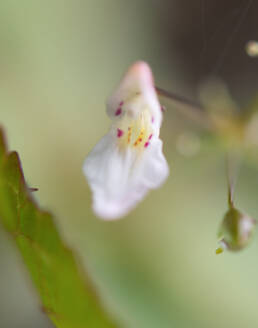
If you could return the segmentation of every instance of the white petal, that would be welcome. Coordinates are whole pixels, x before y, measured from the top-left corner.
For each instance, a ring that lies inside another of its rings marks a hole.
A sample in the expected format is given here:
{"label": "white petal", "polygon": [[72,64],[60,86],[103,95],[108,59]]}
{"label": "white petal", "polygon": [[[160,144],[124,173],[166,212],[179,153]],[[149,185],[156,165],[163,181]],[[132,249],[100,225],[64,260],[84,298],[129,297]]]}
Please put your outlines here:
{"label": "white petal", "polygon": [[116,113],[121,103],[133,97],[137,94],[139,94],[140,102],[139,107],[134,101],[134,111],[139,110],[144,108],[143,104],[148,107],[150,111],[154,118],[154,126],[159,130],[162,120],[162,116],[161,107],[158,100],[157,95],[154,84],[152,72],[148,64],[142,61],[138,61],[131,66],[122,79],[119,84],[117,88],[110,97],[107,102],[107,113],[112,119],[116,118]]}
{"label": "white petal", "polygon": [[160,186],[165,180],[169,173],[168,165],[162,153],[162,141],[155,137],[147,149],[140,153],[136,152],[130,147],[124,151],[119,150],[116,143],[116,139],[113,131],[112,131],[101,139],[86,159],[83,169],[93,193],[93,207],[96,214],[100,217],[107,220],[116,219],[125,215],[141,201],[149,189],[154,189]]}

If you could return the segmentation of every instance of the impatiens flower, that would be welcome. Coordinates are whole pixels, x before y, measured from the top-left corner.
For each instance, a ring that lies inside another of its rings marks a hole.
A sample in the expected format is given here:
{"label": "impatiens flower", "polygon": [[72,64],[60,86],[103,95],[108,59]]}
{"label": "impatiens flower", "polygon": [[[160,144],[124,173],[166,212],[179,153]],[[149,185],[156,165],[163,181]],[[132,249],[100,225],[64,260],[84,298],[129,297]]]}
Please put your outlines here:
{"label": "impatiens flower", "polygon": [[136,62],[131,66],[118,86],[107,102],[107,114],[112,119],[112,124],[110,130],[99,142],[90,153],[84,163],[83,170],[93,193],[93,208],[96,214],[100,217],[107,220],[116,219],[125,215],[141,201],[150,189],[158,188],[165,180],[169,173],[169,168],[162,152],[162,142],[159,138],[160,127],[162,122],[162,111],[157,96],[150,67],[144,62]]}

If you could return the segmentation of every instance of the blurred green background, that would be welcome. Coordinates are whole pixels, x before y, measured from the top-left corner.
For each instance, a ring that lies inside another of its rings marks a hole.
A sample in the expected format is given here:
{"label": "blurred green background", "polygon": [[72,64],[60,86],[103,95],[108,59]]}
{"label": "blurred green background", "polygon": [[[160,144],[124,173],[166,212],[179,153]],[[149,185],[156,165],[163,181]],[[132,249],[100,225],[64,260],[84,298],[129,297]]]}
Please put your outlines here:
{"label": "blurred green background", "polygon": [[[0,123],[5,127],[11,148],[19,151],[29,186],[40,188],[35,196],[43,206],[56,214],[59,228],[65,239],[78,253],[84,262],[107,308],[124,323],[124,327],[143,328],[167,328],[246,327],[253,328],[258,326],[258,245],[256,237],[249,249],[239,253],[215,256],[217,229],[226,209],[226,184],[223,152],[211,138],[200,135],[196,126],[187,121],[168,102],[164,102],[167,108],[161,135],[164,141],[164,151],[171,168],[171,175],[162,189],[153,192],[124,220],[113,222],[103,222],[94,217],[90,207],[91,195],[81,169],[85,156],[108,129],[110,123],[105,113],[105,100],[119,80],[122,74],[133,61],[140,59],[145,60],[152,66],[158,85],[193,99],[198,98],[198,84],[212,74],[224,80],[240,104],[246,104],[258,89],[257,61],[247,57],[243,48],[249,39],[258,39],[257,24],[258,4],[253,1],[247,13],[247,1],[219,1],[81,0],[30,0],[2,0],[0,6]],[[40,310],[40,303],[21,260],[4,232],[0,229],[0,328],[45,328],[53,326]],[[242,167],[236,195],[237,205],[258,219],[258,168],[247,164]]]}

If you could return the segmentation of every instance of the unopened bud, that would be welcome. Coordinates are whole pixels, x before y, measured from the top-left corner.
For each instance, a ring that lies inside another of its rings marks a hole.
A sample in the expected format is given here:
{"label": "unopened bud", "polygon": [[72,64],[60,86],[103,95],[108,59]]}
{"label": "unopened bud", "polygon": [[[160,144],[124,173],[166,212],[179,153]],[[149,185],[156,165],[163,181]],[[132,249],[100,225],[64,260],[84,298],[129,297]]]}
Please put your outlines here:
{"label": "unopened bud", "polygon": [[252,218],[247,215],[242,213],[238,210],[233,207],[231,207],[225,215],[221,225],[219,234],[220,242],[219,240],[220,246],[216,251],[216,254],[219,254],[223,252],[223,250],[227,249],[231,251],[238,251],[244,248],[248,245],[251,240],[255,225],[256,221]]}

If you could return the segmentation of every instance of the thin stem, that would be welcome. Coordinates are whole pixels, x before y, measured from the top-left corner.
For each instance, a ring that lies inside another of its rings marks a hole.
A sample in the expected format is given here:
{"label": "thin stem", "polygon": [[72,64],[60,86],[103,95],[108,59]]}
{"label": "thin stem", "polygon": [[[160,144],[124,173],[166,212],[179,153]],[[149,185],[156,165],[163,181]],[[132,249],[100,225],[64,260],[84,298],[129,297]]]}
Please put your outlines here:
{"label": "thin stem", "polygon": [[229,159],[227,155],[227,162],[226,160],[227,168],[227,178],[228,194],[228,204],[229,208],[233,208],[234,206],[234,182],[232,180],[230,169]]}
{"label": "thin stem", "polygon": [[236,182],[238,175],[240,163],[240,160],[238,155],[231,153],[227,153],[226,158],[226,167],[227,175],[228,195],[228,204],[230,208],[233,208],[234,206],[234,195]]}
{"label": "thin stem", "polygon": [[157,90],[158,95],[169,99],[174,104],[176,108],[180,108],[181,113],[183,114],[200,125],[205,129],[209,130],[210,131],[214,130],[213,125],[210,119],[206,113],[205,114],[204,110],[201,105],[195,103],[181,96],[179,96],[171,92],[162,89],[158,87],[156,87],[156,92]]}

